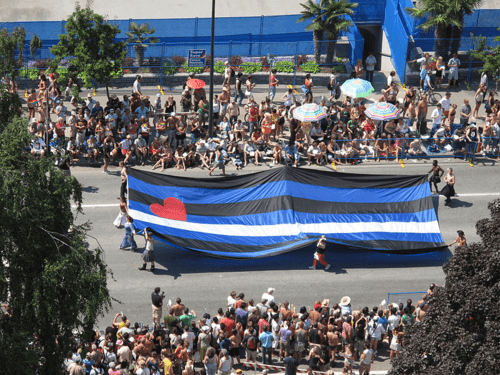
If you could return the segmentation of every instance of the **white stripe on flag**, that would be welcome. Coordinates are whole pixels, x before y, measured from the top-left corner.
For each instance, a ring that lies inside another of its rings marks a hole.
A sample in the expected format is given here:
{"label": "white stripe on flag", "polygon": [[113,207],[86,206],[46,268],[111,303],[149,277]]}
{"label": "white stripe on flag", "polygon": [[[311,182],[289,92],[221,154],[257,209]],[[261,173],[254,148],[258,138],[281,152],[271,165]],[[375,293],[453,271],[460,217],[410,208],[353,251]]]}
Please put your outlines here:
{"label": "white stripe on flag", "polygon": [[425,222],[369,222],[345,223],[336,223],[332,222],[303,224],[296,223],[288,224],[262,225],[253,225],[249,226],[237,224],[233,225],[196,223],[166,219],[131,209],[127,212],[135,219],[157,225],[195,232],[219,235],[262,237],[277,236],[297,236],[303,233],[321,233],[326,235],[330,234],[345,233],[379,232],[398,233],[440,233],[439,226],[437,221]]}

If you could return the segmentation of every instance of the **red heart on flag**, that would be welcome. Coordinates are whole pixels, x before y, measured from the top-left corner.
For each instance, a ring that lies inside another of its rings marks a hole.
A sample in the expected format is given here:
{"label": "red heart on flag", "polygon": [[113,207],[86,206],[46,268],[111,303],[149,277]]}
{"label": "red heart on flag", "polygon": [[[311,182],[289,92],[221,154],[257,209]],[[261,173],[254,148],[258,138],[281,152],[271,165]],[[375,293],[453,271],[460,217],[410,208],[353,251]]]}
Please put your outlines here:
{"label": "red heart on flag", "polygon": [[186,208],[184,204],[179,200],[170,196],[163,201],[163,205],[159,204],[154,204],[150,205],[150,210],[157,216],[167,219],[183,221],[187,221],[186,212]]}

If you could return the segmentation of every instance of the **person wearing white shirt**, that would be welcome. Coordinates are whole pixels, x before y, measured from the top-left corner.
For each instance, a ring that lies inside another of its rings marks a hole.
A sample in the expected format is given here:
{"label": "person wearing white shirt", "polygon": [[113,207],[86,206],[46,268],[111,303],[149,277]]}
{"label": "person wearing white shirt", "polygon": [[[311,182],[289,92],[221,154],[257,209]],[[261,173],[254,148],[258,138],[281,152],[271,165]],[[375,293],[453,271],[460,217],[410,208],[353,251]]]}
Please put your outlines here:
{"label": "person wearing white shirt", "polygon": [[367,57],[365,61],[366,69],[366,80],[372,83],[374,74],[375,66],[377,63],[377,61],[372,52],[371,51],[368,57]]}
{"label": "person wearing white shirt", "polygon": [[449,115],[451,104],[450,97],[451,99],[451,93],[449,92],[448,91],[445,95],[439,102],[441,104],[442,108],[442,112],[443,116],[442,120],[442,124],[443,126],[445,122]]}
{"label": "person wearing white shirt", "polygon": [[443,116],[442,107],[441,103],[438,103],[436,107],[433,111],[431,115],[432,121],[433,121],[433,125],[430,136],[432,137],[437,130],[438,130],[441,125]]}
{"label": "person wearing white shirt", "polygon": [[59,119],[59,117],[63,118],[63,122],[66,123],[66,118],[67,108],[64,104],[63,100],[60,100],[58,105],[55,110],[56,115]]}
{"label": "person wearing white shirt", "polygon": [[110,109],[109,114],[107,114],[105,118],[108,124],[108,127],[112,130],[116,128],[117,124],[117,115],[115,114],[113,109]]}
{"label": "person wearing white shirt", "polygon": [[88,107],[89,111],[93,111],[92,110],[96,102],[92,97],[92,94],[88,92],[87,99],[85,102],[87,107]]}
{"label": "person wearing white shirt", "polygon": [[138,94],[141,99],[142,97],[141,87],[141,83],[140,83],[142,78],[139,74],[138,76],[137,74],[136,79],[133,84],[133,93],[134,93]]}
{"label": "person wearing white shirt", "polygon": [[272,302],[276,303],[276,300],[273,294],[275,290],[274,288],[270,287],[269,289],[268,287],[267,293],[263,293],[261,300],[266,299],[267,301],[267,305],[268,305]]}
{"label": "person wearing white shirt", "polygon": [[458,58],[458,54],[454,53],[452,58],[450,59],[448,63],[449,71],[449,83],[448,88],[453,87],[453,86],[458,87],[458,69],[461,63],[459,59]]}

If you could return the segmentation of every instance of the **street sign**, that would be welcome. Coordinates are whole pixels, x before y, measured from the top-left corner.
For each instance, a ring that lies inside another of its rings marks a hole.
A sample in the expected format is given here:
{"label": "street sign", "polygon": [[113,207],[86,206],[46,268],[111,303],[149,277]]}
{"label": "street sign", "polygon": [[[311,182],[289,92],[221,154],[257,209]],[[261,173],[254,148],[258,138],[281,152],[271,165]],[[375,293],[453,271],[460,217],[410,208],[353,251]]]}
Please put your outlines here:
{"label": "street sign", "polygon": [[202,49],[191,49],[189,50],[188,61],[188,66],[191,67],[205,67],[206,61],[206,50]]}

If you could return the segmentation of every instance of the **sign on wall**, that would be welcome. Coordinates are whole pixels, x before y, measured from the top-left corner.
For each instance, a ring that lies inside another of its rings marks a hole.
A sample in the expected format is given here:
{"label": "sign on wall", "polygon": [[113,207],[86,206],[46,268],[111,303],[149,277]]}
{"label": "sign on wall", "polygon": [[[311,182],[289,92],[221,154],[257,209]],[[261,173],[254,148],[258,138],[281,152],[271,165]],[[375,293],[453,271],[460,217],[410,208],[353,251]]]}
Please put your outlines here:
{"label": "sign on wall", "polygon": [[188,61],[188,66],[191,67],[205,67],[206,59],[206,50],[202,49],[191,49],[189,50]]}

